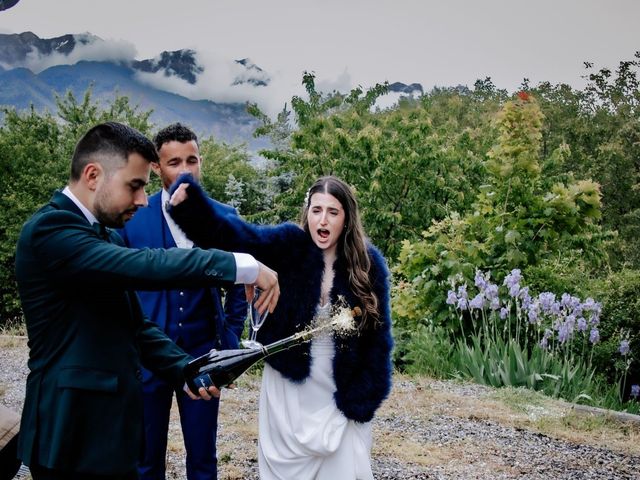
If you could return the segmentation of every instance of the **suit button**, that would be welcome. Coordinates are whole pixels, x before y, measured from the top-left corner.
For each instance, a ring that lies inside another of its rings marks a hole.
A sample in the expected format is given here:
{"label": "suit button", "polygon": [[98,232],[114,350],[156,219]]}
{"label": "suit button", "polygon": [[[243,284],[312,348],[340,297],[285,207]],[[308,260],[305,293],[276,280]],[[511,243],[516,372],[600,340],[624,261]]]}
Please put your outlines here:
{"label": "suit button", "polygon": [[179,311],[182,312],[184,311],[183,307],[179,307]]}
{"label": "suit button", "polygon": [[142,373],[140,369],[137,369],[135,373],[137,379],[141,381],[142,379]]}
{"label": "suit button", "polygon": [[184,292],[182,291],[180,291],[179,294],[180,296],[184,296]]}
{"label": "suit button", "polygon": [[178,325],[180,327],[184,326],[183,325],[182,322],[179,322]]}

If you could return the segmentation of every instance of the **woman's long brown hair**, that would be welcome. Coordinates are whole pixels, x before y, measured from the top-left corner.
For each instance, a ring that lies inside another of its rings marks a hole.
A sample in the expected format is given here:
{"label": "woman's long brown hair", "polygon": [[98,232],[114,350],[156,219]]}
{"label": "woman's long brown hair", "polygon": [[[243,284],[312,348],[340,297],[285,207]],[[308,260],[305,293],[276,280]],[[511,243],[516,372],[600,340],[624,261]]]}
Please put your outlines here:
{"label": "woman's long brown hair", "polygon": [[364,229],[361,221],[357,201],[353,192],[347,184],[335,176],[325,176],[320,178],[312,185],[307,194],[301,215],[300,222],[305,231],[309,233],[307,216],[311,198],[314,193],[325,193],[334,196],[341,204],[345,212],[345,225],[338,244],[338,254],[343,256],[347,264],[351,291],[362,301],[363,306],[362,319],[359,325],[360,331],[372,328],[379,322],[378,299],[373,290],[369,273],[372,266],[367,251]]}

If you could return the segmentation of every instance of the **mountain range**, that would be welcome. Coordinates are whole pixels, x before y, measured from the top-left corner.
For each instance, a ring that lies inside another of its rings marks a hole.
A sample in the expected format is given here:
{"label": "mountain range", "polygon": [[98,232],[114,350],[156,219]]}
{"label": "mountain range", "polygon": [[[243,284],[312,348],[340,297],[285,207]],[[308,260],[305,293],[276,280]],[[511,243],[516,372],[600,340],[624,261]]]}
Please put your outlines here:
{"label": "mountain range", "polygon": [[[0,105],[14,107],[19,110],[32,106],[39,111],[56,112],[56,96],[71,91],[79,100],[90,87],[93,100],[105,105],[117,94],[129,97],[130,103],[145,111],[153,110],[150,120],[159,127],[177,120],[191,126],[198,133],[231,143],[246,142],[251,151],[266,146],[266,140],[252,138],[257,121],[246,112],[245,102],[189,98],[179,93],[194,90],[204,81],[207,68],[218,68],[226,73],[224,88],[241,92],[268,88],[271,82],[270,75],[247,58],[236,60],[226,65],[206,66],[199,62],[198,52],[188,49],[169,52],[163,51],[153,59],[135,60],[125,45],[112,45],[89,33],[65,35],[45,40],[30,31],[18,34],[0,34]],[[396,82],[390,85],[390,91],[405,94],[422,93],[422,85]]]}

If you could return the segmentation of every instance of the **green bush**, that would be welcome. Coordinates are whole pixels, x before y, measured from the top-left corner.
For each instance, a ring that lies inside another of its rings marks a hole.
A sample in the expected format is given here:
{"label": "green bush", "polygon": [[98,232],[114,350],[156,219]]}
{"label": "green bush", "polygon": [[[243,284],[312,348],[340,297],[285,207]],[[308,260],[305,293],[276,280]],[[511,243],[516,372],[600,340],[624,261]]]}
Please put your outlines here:
{"label": "green bush", "polygon": [[630,350],[629,357],[633,359],[628,372],[629,379],[626,383],[624,395],[628,397],[630,384],[640,384],[640,271],[636,270],[625,269],[618,272],[612,272],[606,278],[595,284],[594,289],[598,298],[602,300],[603,307],[601,332],[603,340],[595,349],[593,362],[604,375],[609,383],[616,381],[620,375],[620,370],[623,366],[619,350],[621,335],[630,334],[629,340]]}
{"label": "green bush", "polygon": [[394,335],[396,342],[395,352],[396,366],[400,367],[406,373],[412,375],[426,375],[436,378],[450,378],[455,374],[457,365],[453,358],[455,349],[451,342],[448,334],[442,327],[420,325],[412,332],[400,332],[394,329]]}

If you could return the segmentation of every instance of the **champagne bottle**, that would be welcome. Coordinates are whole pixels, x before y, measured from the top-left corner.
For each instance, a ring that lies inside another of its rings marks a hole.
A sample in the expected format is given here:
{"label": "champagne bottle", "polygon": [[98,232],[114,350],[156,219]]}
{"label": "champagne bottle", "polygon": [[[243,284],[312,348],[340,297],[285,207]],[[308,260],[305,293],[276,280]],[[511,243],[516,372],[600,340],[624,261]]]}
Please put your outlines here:
{"label": "champagne bottle", "polygon": [[207,388],[214,385],[218,388],[226,387],[257,362],[271,355],[311,339],[313,332],[300,332],[265,346],[258,346],[250,348],[223,350],[214,350],[191,361],[185,368],[184,372],[187,385],[191,391],[197,394],[200,387]]}

